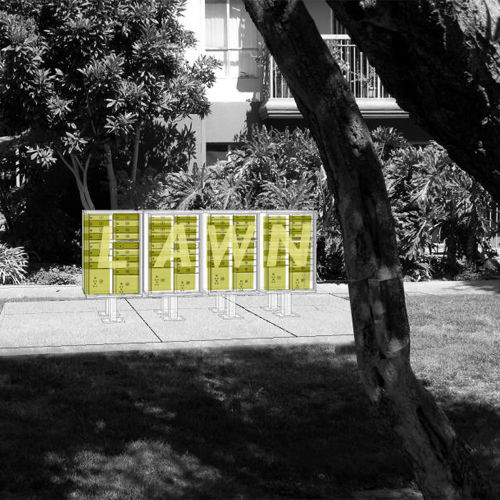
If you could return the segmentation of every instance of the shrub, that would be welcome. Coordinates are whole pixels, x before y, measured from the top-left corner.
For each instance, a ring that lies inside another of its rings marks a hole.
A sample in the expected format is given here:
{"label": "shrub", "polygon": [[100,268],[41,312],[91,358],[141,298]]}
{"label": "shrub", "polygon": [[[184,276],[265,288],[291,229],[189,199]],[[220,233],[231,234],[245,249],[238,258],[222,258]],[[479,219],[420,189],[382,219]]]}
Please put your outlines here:
{"label": "shrub", "polygon": [[28,261],[28,257],[23,247],[16,247],[12,248],[0,243],[0,280],[3,285],[8,284],[20,284],[23,280],[27,271]]}
{"label": "shrub", "polygon": [[[475,270],[491,252],[489,240],[497,229],[490,224],[489,215],[493,202],[490,195],[475,181],[453,163],[443,148],[434,142],[422,147],[411,147],[398,140],[399,133],[393,129],[377,130],[373,133],[377,148],[384,158],[384,174],[395,220],[403,271],[408,276],[415,275],[416,279],[428,278],[436,272],[452,277],[461,271],[464,266]],[[444,243],[444,253],[440,260],[429,258],[440,242]]]}
{"label": "shrub", "polygon": [[[80,255],[77,234],[81,225],[81,211],[78,201],[78,194],[70,172],[61,165],[57,165],[46,171],[31,161],[23,152],[25,148],[20,142],[16,142],[0,161],[0,210],[5,218],[5,233],[2,241],[12,246],[23,246],[30,255],[35,255],[40,259],[55,262],[76,262]],[[16,176],[22,181],[16,186]]]}
{"label": "shrub", "polygon": [[82,269],[74,265],[63,265],[61,266],[52,266],[46,269],[43,266],[32,274],[28,276],[27,280],[32,284],[43,285],[72,285],[79,284],[81,280]]}

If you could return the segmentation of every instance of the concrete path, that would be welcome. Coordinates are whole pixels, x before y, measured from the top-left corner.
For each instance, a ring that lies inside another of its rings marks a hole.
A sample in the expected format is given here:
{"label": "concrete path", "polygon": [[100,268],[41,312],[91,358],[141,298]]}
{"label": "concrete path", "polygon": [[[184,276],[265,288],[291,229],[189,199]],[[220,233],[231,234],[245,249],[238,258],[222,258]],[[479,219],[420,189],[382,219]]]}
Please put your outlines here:
{"label": "concrete path", "polygon": [[[6,301],[0,315],[0,356],[36,354],[99,352],[235,346],[251,346],[279,344],[330,343],[343,350],[352,349],[353,337],[347,284],[319,284],[317,294],[293,294],[292,305],[293,317],[281,317],[265,309],[268,301],[266,295],[237,295],[235,309],[239,319],[224,319],[210,310],[216,306],[216,297],[204,295],[178,298],[179,312],[184,321],[165,321],[156,313],[162,307],[160,298],[124,298],[117,301],[118,311],[125,322],[108,324],[103,323],[99,314],[105,307],[105,299],[85,298],[80,286],[0,286],[0,302]],[[418,295],[483,294],[500,294],[500,279],[490,281],[405,283],[405,293]]]}
{"label": "concrete path", "polygon": [[[179,315],[185,318],[181,321],[165,321],[156,313],[162,307],[160,298],[121,298],[117,300],[117,308],[124,322],[105,324],[98,313],[105,310],[105,299],[86,299],[77,287],[55,287],[17,288],[11,287],[10,299],[4,304],[0,328],[0,356],[11,355],[94,352],[142,350],[156,350],[195,347],[250,346],[269,344],[293,344],[326,342],[345,347],[352,343],[352,328],[349,304],[345,297],[338,297],[328,293],[295,295],[292,299],[292,317],[281,317],[265,309],[268,298],[264,295],[236,295],[235,311],[239,317],[235,319],[224,319],[210,310],[216,307],[216,296],[204,296],[178,297]],[[5,291],[1,289],[0,300],[5,300]]]}

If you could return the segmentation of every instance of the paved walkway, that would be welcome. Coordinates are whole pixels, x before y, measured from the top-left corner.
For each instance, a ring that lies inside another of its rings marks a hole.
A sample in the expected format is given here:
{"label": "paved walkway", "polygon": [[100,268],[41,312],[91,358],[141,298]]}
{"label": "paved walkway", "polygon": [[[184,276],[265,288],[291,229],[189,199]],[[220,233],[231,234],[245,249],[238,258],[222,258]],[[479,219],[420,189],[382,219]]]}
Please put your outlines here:
{"label": "paved walkway", "polygon": [[[0,317],[0,356],[39,354],[171,349],[193,347],[252,346],[268,344],[330,343],[341,349],[351,349],[353,344],[352,327],[347,286],[343,284],[319,284],[317,294],[295,294],[292,299],[293,317],[281,317],[265,309],[268,298],[264,295],[236,295],[234,308],[239,318],[226,320],[210,310],[216,306],[217,297],[204,295],[178,298],[178,305],[183,321],[164,321],[156,312],[161,309],[161,298],[121,298],[117,300],[117,307],[124,323],[104,324],[99,313],[105,310],[105,299],[85,298],[80,286],[0,286],[0,302],[5,301]],[[419,295],[484,294],[500,294],[500,279],[492,281],[405,283],[405,293]]]}

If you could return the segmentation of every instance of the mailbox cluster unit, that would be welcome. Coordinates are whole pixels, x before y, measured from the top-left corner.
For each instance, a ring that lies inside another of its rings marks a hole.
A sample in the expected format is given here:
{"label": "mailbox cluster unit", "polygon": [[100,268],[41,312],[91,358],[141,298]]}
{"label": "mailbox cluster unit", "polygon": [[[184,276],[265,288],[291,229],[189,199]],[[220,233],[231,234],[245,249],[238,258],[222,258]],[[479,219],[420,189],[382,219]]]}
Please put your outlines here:
{"label": "mailbox cluster unit", "polygon": [[316,292],[316,258],[315,254],[316,234],[316,213],[311,211],[152,211],[83,211],[83,286],[85,295],[110,297],[125,296],[152,296],[163,297],[205,293],[214,295],[263,292],[269,293]]}
{"label": "mailbox cluster unit", "polygon": [[[311,240],[315,225],[313,221],[314,217],[310,214],[300,214],[276,215],[267,213],[262,219],[263,241],[262,245],[263,259],[263,289],[267,291],[278,291],[283,290],[294,291],[315,289],[316,284],[315,277],[315,253],[307,242],[312,244],[313,240]],[[290,241],[289,246],[285,245],[286,237]]]}
{"label": "mailbox cluster unit", "polygon": [[230,214],[222,212],[212,212],[203,214],[203,226],[205,231],[204,240],[206,246],[202,253],[206,256],[206,272],[202,273],[202,289],[208,293],[214,293],[227,291],[236,292],[243,292],[256,291],[258,283],[257,252],[258,245],[257,236],[257,214],[248,213]]}
{"label": "mailbox cluster unit", "polygon": [[200,244],[200,221],[199,214],[169,214],[158,212],[145,212],[144,217],[144,241],[147,241],[147,248],[143,249],[148,258],[144,259],[148,263],[147,270],[144,274],[144,292],[154,295],[160,295],[166,292],[190,293],[199,292],[200,258],[199,252]]}
{"label": "mailbox cluster unit", "polygon": [[121,295],[130,294],[137,294],[141,292],[140,274],[141,264],[140,243],[141,229],[141,219],[139,213],[125,212],[116,213],[110,212],[88,212],[84,214],[83,227],[83,249],[84,293],[89,294],[117,294]]}

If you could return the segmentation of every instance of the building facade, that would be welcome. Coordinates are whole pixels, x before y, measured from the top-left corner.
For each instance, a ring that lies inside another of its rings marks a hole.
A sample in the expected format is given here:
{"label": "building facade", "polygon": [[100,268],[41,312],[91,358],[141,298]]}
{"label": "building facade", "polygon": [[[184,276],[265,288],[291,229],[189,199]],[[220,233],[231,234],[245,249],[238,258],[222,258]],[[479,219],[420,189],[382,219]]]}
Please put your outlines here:
{"label": "building facade", "polygon": [[[211,114],[205,119],[192,122],[198,137],[197,163],[210,165],[225,157],[226,153],[236,144],[238,135],[255,124],[263,124],[280,129],[287,127],[304,126],[304,122],[286,83],[273,59],[268,57],[261,37],[246,11],[242,0],[187,0],[184,22],[186,27],[195,33],[199,41],[197,49],[189,56],[194,58],[201,53],[213,56],[221,61],[222,67],[218,70],[216,84],[207,92],[211,105]],[[428,135],[412,122],[407,113],[400,109],[393,98],[388,95],[375,72],[359,49],[353,44],[343,28],[334,18],[331,10],[324,0],[306,0],[305,3],[321,34],[338,59],[342,60],[341,68],[350,84],[361,111],[371,130],[379,125],[397,127],[412,143],[421,144],[429,140]]]}

